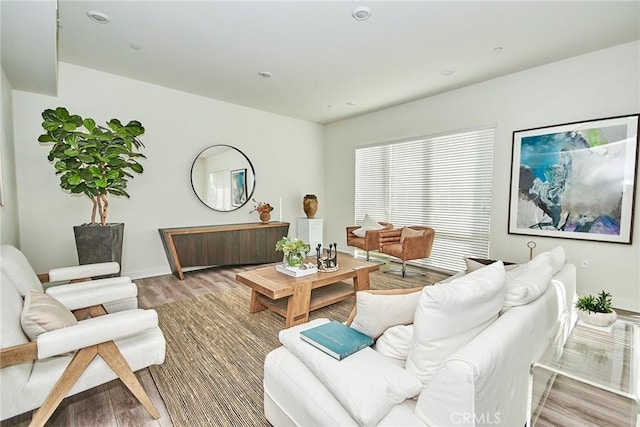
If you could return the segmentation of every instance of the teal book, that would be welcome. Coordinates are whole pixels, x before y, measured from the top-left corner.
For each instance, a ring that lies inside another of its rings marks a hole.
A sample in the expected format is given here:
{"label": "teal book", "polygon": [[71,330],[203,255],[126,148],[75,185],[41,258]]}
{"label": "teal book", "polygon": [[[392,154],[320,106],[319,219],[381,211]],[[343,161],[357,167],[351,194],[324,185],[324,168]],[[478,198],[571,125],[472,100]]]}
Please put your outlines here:
{"label": "teal book", "polygon": [[341,360],[348,356],[373,344],[374,340],[370,337],[337,321],[331,321],[331,322],[300,332],[300,338],[335,358]]}

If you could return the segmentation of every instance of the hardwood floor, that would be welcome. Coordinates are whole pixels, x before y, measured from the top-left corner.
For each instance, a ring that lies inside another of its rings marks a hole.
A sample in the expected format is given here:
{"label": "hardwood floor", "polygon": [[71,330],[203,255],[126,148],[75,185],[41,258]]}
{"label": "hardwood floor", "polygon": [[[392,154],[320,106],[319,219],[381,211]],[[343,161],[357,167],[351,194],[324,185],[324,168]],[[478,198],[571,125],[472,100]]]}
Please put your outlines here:
{"label": "hardwood floor", "polygon": [[[170,418],[148,369],[143,369],[136,374],[161,415],[160,420],[154,420],[123,385],[117,380],[65,399],[48,422],[47,426],[90,427],[123,427],[127,426],[164,427],[172,426]],[[537,425],[546,427],[557,426],[616,426],[630,425],[624,421],[629,420],[635,409],[627,402],[622,401],[609,393],[591,388],[567,379],[558,379],[554,385]],[[183,282],[172,275],[160,276],[135,280],[139,290],[138,300],[141,308],[149,308],[179,300],[227,290],[242,285],[235,281],[235,274],[255,266],[240,267],[216,268],[187,273]],[[28,425],[31,419],[31,412],[1,422],[0,427],[23,427]],[[427,272],[429,280],[442,280],[445,276],[439,273]],[[638,318],[637,313],[625,312],[619,309],[618,314]],[[587,402],[601,402],[600,406],[596,407]]]}

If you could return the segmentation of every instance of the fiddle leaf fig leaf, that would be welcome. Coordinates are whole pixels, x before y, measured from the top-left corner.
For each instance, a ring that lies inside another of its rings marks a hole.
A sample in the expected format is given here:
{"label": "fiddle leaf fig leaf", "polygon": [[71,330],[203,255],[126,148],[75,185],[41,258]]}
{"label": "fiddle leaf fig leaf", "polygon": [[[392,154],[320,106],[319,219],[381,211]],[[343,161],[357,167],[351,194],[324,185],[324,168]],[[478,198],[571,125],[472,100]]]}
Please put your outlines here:
{"label": "fiddle leaf fig leaf", "polygon": [[78,155],[78,159],[83,162],[86,163],[94,163],[94,157],[88,154],[84,153],[79,153]]}
{"label": "fiddle leaf fig leaf", "polygon": [[67,179],[67,183],[73,186],[73,185],[77,185],[81,183],[82,181],[82,179],[79,173],[77,172],[76,172],[68,175]]}
{"label": "fiddle leaf fig leaf", "polygon": [[84,127],[91,133],[92,133],[96,126],[96,122],[92,119],[88,118],[85,118],[83,122]]}
{"label": "fiddle leaf fig leaf", "polygon": [[135,162],[131,164],[130,163],[130,167],[134,172],[141,173],[143,172],[143,166],[140,164],[136,162]]}
{"label": "fiddle leaf fig leaf", "polygon": [[115,179],[119,177],[120,177],[120,173],[118,170],[112,169],[106,174],[106,178],[109,179]]}
{"label": "fiddle leaf fig leaf", "polygon": [[44,135],[40,135],[38,139],[39,142],[55,142],[56,140],[52,135],[48,134],[42,134]]}
{"label": "fiddle leaf fig leaf", "polygon": [[70,122],[64,122],[62,126],[65,131],[73,131],[77,129],[77,127],[74,123]]}

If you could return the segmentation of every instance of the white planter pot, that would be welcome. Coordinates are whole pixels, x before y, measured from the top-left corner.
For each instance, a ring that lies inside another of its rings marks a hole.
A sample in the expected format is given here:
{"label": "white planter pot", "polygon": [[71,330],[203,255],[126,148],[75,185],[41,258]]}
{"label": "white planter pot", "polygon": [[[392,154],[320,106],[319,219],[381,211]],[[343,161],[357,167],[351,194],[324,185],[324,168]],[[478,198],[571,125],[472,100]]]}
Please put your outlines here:
{"label": "white planter pot", "polygon": [[590,312],[581,310],[577,310],[577,312],[579,319],[586,323],[596,326],[607,327],[614,323],[617,318],[617,313],[613,310],[610,311],[612,312],[606,313]]}

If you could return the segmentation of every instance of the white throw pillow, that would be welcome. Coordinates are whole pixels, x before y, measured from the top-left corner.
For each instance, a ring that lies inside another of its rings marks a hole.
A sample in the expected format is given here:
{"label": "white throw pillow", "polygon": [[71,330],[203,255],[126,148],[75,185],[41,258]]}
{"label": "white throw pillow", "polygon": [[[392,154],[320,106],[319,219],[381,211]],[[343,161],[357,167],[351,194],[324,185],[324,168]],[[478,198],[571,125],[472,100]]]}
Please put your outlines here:
{"label": "white throw pillow", "polygon": [[526,264],[517,270],[514,270],[512,274],[507,273],[504,307],[510,307],[528,304],[541,296],[548,288],[551,283],[552,275],[552,267],[548,262],[538,262],[531,265]]}
{"label": "white throw pillow", "polygon": [[408,227],[403,227],[401,233],[400,239],[400,243],[404,242],[405,238],[408,237],[418,236],[424,234],[425,230],[415,230]]}
{"label": "white throw pillow", "polygon": [[375,339],[379,337],[389,328],[398,325],[405,325],[413,323],[413,319],[415,311],[421,292],[418,291],[407,294],[397,294],[393,295],[385,294],[375,294],[364,291],[361,291],[356,293],[356,315],[351,325],[351,327]]}
{"label": "white throw pillow", "polygon": [[409,351],[413,342],[413,325],[398,325],[388,329],[379,337],[374,346],[374,350],[388,358],[397,365],[404,368]]}
{"label": "white throw pillow", "polygon": [[563,247],[559,246],[549,251],[551,259],[552,275],[557,274],[563,267],[566,261],[566,255]]}
{"label": "white throw pillow", "polygon": [[540,265],[540,263],[545,263],[551,265],[552,269],[552,275],[554,275],[560,271],[563,267],[566,261],[566,255],[563,247],[559,246],[549,251],[542,252],[534,257],[534,258],[524,265]]}
{"label": "white throw pillow", "polygon": [[384,228],[384,226],[380,224],[375,220],[366,214],[360,228],[356,229],[352,233],[358,237],[365,237],[367,231],[372,230],[379,230]]}
{"label": "white throw pillow", "polygon": [[503,262],[499,261],[447,283],[425,287],[418,304],[414,319],[414,340],[406,361],[406,369],[416,375],[426,386],[448,357],[478,334],[496,319],[503,305],[505,292],[505,272]]}
{"label": "white throw pillow", "polygon": [[32,342],[42,333],[74,325],[78,323],[74,316],[64,305],[54,298],[42,292],[31,289],[25,295],[24,304],[20,320],[24,332]]}
{"label": "white throw pillow", "polygon": [[369,426],[376,425],[389,411],[393,406],[417,395],[421,389],[421,385],[417,378],[368,347],[340,361],[328,355],[300,339],[300,331],[327,323],[329,319],[316,319],[308,323],[280,331],[279,336],[280,342],[292,353],[299,358],[324,385],[360,425]]}

